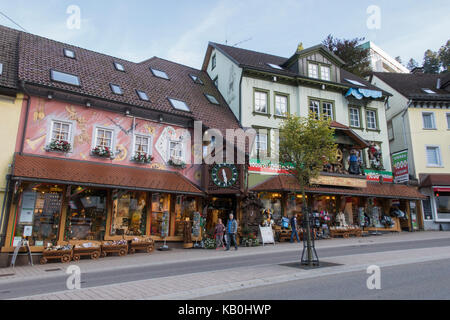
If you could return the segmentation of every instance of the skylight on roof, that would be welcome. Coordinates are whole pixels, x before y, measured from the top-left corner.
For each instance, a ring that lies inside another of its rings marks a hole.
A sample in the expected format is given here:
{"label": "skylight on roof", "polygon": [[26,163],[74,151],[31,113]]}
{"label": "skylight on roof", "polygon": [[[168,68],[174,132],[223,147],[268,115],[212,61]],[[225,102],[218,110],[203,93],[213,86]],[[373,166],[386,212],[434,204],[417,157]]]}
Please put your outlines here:
{"label": "skylight on roof", "polygon": [[283,68],[278,65],[270,63],[268,63],[266,64],[272,68],[280,70],[283,70]]}
{"label": "skylight on roof", "polygon": [[355,85],[360,86],[366,87],[366,85],[362,84],[362,83],[355,80],[347,79],[345,79],[346,81]]}
{"label": "skylight on roof", "polygon": [[4,64],[0,63],[0,75],[4,74],[3,73],[3,65]]}
{"label": "skylight on roof", "polygon": [[67,49],[64,49],[64,55],[69,58],[75,59],[75,52],[71,50]]}
{"label": "skylight on roof", "polygon": [[206,98],[208,99],[210,103],[216,104],[218,105],[219,103],[217,99],[213,96],[208,94],[205,94]]}
{"label": "skylight on roof", "polygon": [[435,94],[437,93],[432,90],[427,88],[422,88],[423,91],[428,94]]}
{"label": "skylight on roof", "polygon": [[173,107],[178,110],[190,112],[190,109],[188,105],[183,101],[175,99],[169,98],[169,100]]}
{"label": "skylight on roof", "polygon": [[148,95],[143,91],[137,90],[136,91],[140,99],[144,101],[149,101]]}
{"label": "skylight on roof", "polygon": [[123,94],[122,90],[120,86],[114,84],[110,84],[111,89],[114,94],[121,95]]}
{"label": "skylight on roof", "polygon": [[114,65],[116,69],[116,70],[124,72],[125,70],[124,66],[122,64],[115,62],[114,61]]}
{"label": "skylight on roof", "polygon": [[150,68],[150,69],[154,76],[165,79],[169,80],[169,78],[167,74],[163,71],[156,69]]}
{"label": "skylight on roof", "polygon": [[54,81],[63,83],[71,85],[80,86],[79,76],[78,78],[78,76],[66,73],[53,70],[51,70],[51,80]]}
{"label": "skylight on roof", "polygon": [[201,84],[203,84],[203,82],[198,76],[191,74],[190,75],[191,79],[196,83]]}

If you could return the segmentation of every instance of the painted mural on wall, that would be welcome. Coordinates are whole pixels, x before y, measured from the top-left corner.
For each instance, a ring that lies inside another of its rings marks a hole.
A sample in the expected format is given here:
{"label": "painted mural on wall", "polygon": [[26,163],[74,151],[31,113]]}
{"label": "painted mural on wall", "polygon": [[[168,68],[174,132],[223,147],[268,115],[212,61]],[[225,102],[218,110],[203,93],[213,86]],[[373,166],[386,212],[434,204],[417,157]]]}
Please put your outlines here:
{"label": "painted mural on wall", "polygon": [[200,185],[201,179],[201,165],[192,165],[193,157],[191,150],[191,131],[188,129],[130,117],[111,112],[39,98],[32,96],[25,140],[24,153],[61,158],[108,163],[144,168],[177,171],[195,183]]}

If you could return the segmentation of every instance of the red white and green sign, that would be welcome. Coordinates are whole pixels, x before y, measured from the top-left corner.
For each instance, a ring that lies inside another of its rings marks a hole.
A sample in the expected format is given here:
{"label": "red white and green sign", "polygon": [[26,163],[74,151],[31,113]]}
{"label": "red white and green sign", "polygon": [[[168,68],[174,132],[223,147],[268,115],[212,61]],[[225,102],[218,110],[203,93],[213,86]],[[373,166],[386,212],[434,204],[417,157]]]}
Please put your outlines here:
{"label": "red white and green sign", "polygon": [[384,171],[380,171],[368,169],[366,169],[365,172],[366,176],[368,181],[378,182],[380,181],[380,177],[383,177],[383,182],[392,183],[394,182],[393,174],[392,172]]}
{"label": "red white and green sign", "polygon": [[395,179],[395,183],[405,183],[409,182],[409,176],[408,155],[408,150],[405,150],[392,154],[392,158],[393,172]]}
{"label": "red white and green sign", "polygon": [[274,164],[269,160],[263,160],[251,159],[249,162],[249,172],[264,174],[274,174],[272,175],[281,174],[288,174],[289,172],[285,170],[283,170],[281,166],[278,164]]}

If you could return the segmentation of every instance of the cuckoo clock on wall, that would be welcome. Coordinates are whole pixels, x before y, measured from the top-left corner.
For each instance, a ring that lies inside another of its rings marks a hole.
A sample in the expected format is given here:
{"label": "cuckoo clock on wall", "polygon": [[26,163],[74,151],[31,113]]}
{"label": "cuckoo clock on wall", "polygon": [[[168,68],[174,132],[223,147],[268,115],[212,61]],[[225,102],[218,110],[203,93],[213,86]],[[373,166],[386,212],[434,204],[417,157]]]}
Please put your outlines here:
{"label": "cuckoo clock on wall", "polygon": [[214,184],[219,187],[224,188],[228,188],[234,186],[238,181],[239,175],[239,171],[236,165],[228,164],[219,164],[221,165],[216,165],[212,168],[211,173],[211,178]]}

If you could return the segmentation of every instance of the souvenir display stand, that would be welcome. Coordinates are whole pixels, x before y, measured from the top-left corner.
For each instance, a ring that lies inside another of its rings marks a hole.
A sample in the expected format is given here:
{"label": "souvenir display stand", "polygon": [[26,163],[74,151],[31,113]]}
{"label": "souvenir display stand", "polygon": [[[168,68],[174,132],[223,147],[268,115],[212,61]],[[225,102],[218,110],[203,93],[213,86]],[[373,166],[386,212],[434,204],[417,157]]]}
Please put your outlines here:
{"label": "souvenir display stand", "polygon": [[67,246],[60,247],[62,246],[50,247],[44,250],[43,255],[40,260],[41,265],[42,264],[46,264],[50,260],[59,260],[63,263],[67,263],[71,261],[73,256],[73,246],[69,245],[67,245]]}

